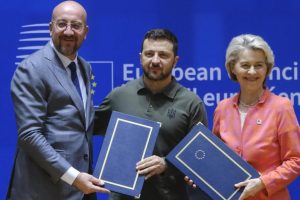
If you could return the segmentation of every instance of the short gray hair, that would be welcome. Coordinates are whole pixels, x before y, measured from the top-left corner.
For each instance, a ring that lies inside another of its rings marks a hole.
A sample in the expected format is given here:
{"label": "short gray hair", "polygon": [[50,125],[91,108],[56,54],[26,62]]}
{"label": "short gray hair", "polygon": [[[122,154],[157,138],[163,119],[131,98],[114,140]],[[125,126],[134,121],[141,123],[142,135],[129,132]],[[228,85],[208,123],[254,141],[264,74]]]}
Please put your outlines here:
{"label": "short gray hair", "polygon": [[231,68],[235,65],[239,58],[239,53],[245,49],[260,50],[264,52],[266,59],[267,69],[267,75],[270,73],[274,65],[274,55],[272,50],[266,41],[261,37],[257,35],[247,34],[243,34],[233,38],[229,44],[226,51],[226,59],[225,64],[227,71],[228,74],[231,80],[237,81],[236,77],[232,72]]}

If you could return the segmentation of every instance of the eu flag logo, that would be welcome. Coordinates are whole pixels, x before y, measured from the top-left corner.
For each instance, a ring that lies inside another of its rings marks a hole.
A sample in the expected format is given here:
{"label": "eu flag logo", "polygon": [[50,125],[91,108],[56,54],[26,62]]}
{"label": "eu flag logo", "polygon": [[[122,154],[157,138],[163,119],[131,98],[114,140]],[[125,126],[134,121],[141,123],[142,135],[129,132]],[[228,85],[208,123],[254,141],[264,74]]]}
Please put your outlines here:
{"label": "eu flag logo", "polygon": [[94,105],[99,105],[102,101],[105,96],[114,88],[114,84],[113,79],[114,81],[113,72],[113,67],[114,69],[113,61],[87,61],[91,64],[93,73],[91,79],[91,93],[93,96],[94,101]]}

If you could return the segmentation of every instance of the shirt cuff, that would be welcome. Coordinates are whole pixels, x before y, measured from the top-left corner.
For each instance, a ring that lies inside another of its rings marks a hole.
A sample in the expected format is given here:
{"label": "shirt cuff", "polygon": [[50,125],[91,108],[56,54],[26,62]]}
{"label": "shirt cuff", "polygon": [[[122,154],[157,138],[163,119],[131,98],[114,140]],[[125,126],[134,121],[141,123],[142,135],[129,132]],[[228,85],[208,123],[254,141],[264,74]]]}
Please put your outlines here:
{"label": "shirt cuff", "polygon": [[75,180],[80,173],[79,171],[72,167],[70,167],[63,175],[61,178],[61,180],[62,180],[69,184],[70,185],[72,185]]}

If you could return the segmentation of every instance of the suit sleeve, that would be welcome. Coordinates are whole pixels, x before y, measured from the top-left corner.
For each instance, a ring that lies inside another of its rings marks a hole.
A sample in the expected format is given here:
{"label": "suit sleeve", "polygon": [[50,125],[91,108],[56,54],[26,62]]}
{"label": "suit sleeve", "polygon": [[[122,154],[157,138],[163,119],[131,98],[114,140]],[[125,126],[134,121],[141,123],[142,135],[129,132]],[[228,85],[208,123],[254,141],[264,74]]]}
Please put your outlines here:
{"label": "suit sleeve", "polygon": [[281,155],[282,164],[275,169],[261,176],[261,178],[266,187],[268,194],[271,195],[275,193],[283,188],[287,187],[300,173],[300,130],[298,122],[294,111],[290,101],[286,101],[285,105],[281,106],[280,110],[281,110],[278,114],[277,122],[278,126],[277,128],[278,132],[278,141],[280,145],[281,151]]}
{"label": "suit sleeve", "polygon": [[220,138],[220,110],[218,105],[214,112],[213,123],[213,128],[212,132],[217,136]]}
{"label": "suit sleeve", "polygon": [[47,119],[47,95],[48,97],[46,85],[41,77],[47,75],[39,71],[40,70],[28,61],[22,63],[17,69],[11,82],[11,93],[16,117],[18,132],[18,142],[21,149],[39,166],[49,174],[54,182],[58,181],[60,177],[64,174],[71,165],[58,153],[53,148],[48,142],[45,136],[45,123]]}

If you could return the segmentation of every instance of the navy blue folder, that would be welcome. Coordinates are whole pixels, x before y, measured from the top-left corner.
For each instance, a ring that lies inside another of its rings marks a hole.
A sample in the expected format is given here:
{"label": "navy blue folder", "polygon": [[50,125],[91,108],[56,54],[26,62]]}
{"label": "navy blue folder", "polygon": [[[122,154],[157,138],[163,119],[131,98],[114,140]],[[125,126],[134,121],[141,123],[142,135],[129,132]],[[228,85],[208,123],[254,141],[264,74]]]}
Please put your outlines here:
{"label": "navy blue folder", "polygon": [[152,155],[157,136],[160,128],[160,123],[146,119],[129,115],[114,111],[111,116],[104,140],[101,149],[94,172],[94,176],[103,180],[105,183],[104,187],[112,191],[132,196],[139,196],[144,182],[144,177],[137,174],[136,167],[137,162],[147,157]]}
{"label": "navy blue folder", "polygon": [[186,137],[167,155],[166,159],[179,169],[182,172],[193,180],[195,184],[208,194],[213,200],[237,200],[241,194],[242,189],[236,189],[233,184],[246,180],[259,177],[258,172],[249,164],[240,157],[216,136],[202,124],[199,124],[194,127]]}

